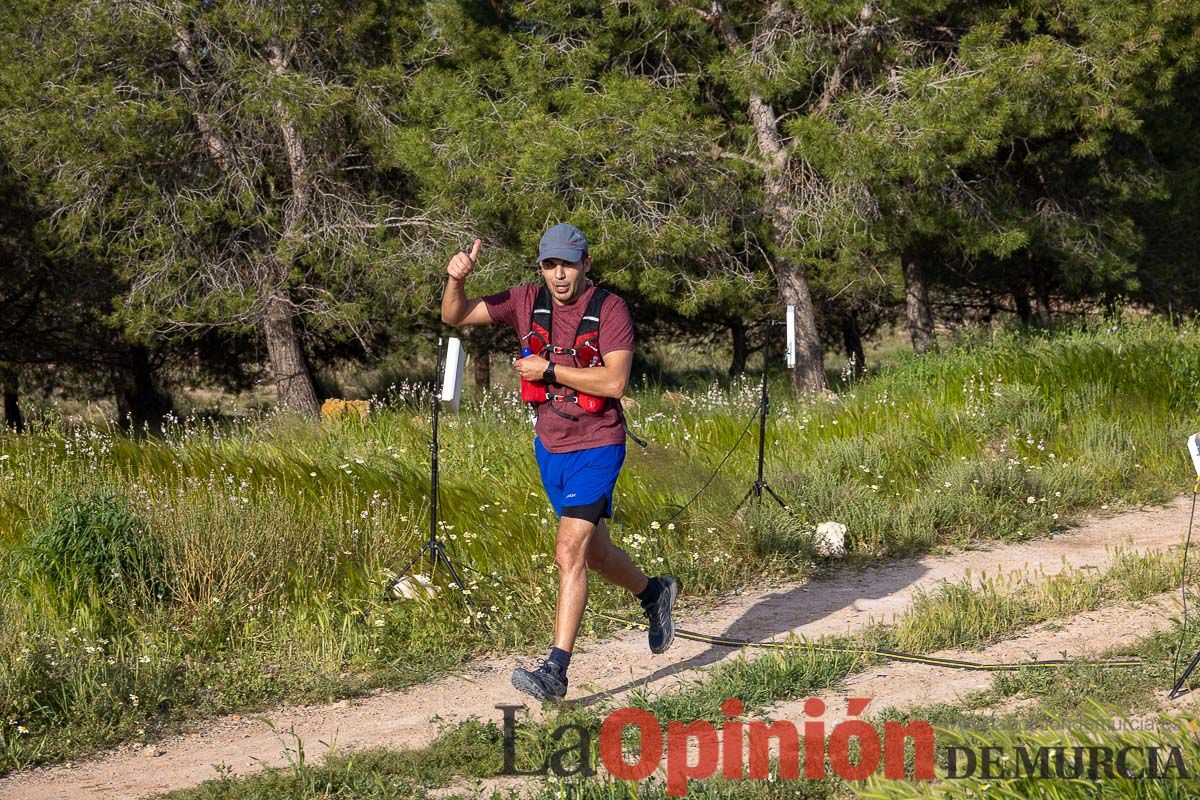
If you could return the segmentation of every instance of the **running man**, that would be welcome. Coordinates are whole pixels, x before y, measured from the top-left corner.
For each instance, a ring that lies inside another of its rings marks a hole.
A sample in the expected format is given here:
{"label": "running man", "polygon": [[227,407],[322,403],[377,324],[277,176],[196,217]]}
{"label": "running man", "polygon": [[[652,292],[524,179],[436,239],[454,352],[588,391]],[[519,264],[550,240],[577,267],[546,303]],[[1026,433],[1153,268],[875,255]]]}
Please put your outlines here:
{"label": "running man", "polygon": [[535,454],[545,491],[559,518],[555,555],[560,574],[554,642],[547,658],[534,670],[514,669],[512,680],[514,687],[539,699],[562,699],[568,688],[567,672],[587,599],[589,569],[636,595],[649,621],[649,647],[654,654],[664,653],[675,638],[672,611],[680,585],[670,576],[647,577],[624,551],[612,544],[605,521],[612,513],[613,490],[625,456],[625,422],[620,401],[630,374],[633,352],[633,325],[624,300],[593,285],[587,277],[591,264],[586,237],[577,227],[563,223],[547,229],[538,246],[542,282],[523,284],[482,298],[468,299],[464,285],[478,258],[482,241],[475,240],[469,253],[459,252],[449,261],[441,314],[443,322],[455,326],[501,323],[514,327],[523,346],[535,353],[515,361],[515,370],[527,381],[544,381],[549,399],[536,403]]}

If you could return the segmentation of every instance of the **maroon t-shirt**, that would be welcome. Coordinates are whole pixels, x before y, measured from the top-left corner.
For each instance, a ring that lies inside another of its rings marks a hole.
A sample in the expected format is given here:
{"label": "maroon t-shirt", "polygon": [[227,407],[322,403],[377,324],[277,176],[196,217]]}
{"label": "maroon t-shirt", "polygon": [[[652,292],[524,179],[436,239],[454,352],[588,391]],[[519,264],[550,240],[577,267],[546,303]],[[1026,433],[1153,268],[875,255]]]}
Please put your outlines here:
{"label": "maroon t-shirt", "polygon": [[[563,417],[553,411],[548,403],[538,404],[535,431],[543,446],[551,452],[567,452],[600,446],[625,443],[624,418],[619,400],[609,399],[601,414],[589,414],[573,403],[558,401],[555,406],[579,419],[575,421]],[[523,284],[483,298],[493,322],[507,324],[513,327],[522,343],[529,332],[533,306],[540,284]],[[611,293],[601,308],[598,347],[602,358],[610,352],[622,350],[632,351],[634,338],[632,320],[625,302]],[[551,344],[563,347],[573,347],[580,320],[595,290],[595,285],[589,287],[570,304],[560,305],[552,300]],[[547,354],[554,363],[569,366],[577,366],[570,355]],[[518,352],[526,344],[518,344]]]}

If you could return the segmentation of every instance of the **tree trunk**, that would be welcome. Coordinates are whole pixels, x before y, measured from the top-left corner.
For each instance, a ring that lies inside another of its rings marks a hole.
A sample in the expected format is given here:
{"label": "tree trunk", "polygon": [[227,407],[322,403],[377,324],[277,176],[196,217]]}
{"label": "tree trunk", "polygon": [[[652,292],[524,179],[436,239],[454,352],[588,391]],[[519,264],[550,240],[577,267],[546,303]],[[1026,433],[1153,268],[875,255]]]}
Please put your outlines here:
{"label": "tree trunk", "polygon": [[1039,322],[1042,328],[1050,331],[1053,327],[1052,308],[1049,293],[1048,283],[1040,276],[1036,282],[1036,302],[1035,307]]}
{"label": "tree trunk", "polygon": [[803,270],[786,262],[776,262],[776,277],[779,282],[781,298],[785,304],[795,306],[796,364],[790,375],[794,393],[825,390],[828,385],[824,367],[823,350],[815,319],[815,314],[808,286]]}
{"label": "tree trunk", "polygon": [[[793,264],[785,258],[779,258],[774,268],[782,304],[795,306],[796,328],[796,366],[790,374],[794,393],[825,390],[828,385],[823,363],[823,350],[815,318],[815,312],[803,267]],[[788,203],[787,153],[784,148],[772,107],[756,93],[750,93],[750,109],[758,135],[760,153],[768,159],[770,164],[763,173],[767,216],[771,223],[771,234],[778,253],[784,251],[793,222],[791,209]]]}
{"label": "tree trunk", "polygon": [[24,429],[24,422],[19,403],[19,374],[14,366],[8,365],[0,365],[0,384],[2,384],[5,426],[21,433]]}
{"label": "tree trunk", "polygon": [[[291,202],[284,205],[284,238],[302,238],[304,223],[310,196],[310,178],[306,150],[295,123],[286,106],[281,102],[276,102],[275,109],[288,162],[291,188]],[[268,60],[276,75],[284,76],[288,68],[288,61],[279,37],[272,37],[267,46]]]}
{"label": "tree trunk", "polygon": [[[764,210],[770,223],[772,240],[778,254],[784,252],[793,227],[794,211],[789,200],[789,155],[772,106],[759,90],[752,88],[748,96],[748,112],[755,131],[756,143],[763,162]],[[822,349],[809,289],[803,268],[781,258],[775,265],[775,274],[782,303],[795,306],[796,320],[797,367],[792,371],[791,380],[794,393],[827,389]],[[787,5],[776,0],[770,4],[748,49],[751,63],[760,60],[778,32]],[[708,12],[700,12],[713,27],[725,46],[732,52],[743,50],[744,44],[738,31],[726,17],[722,1],[714,0]]]}
{"label": "tree trunk", "polygon": [[236,169],[235,154],[217,126],[206,111],[207,101],[202,74],[195,60],[192,36],[187,26],[184,6],[179,0],[175,0],[169,5],[170,13],[169,22],[172,26],[175,39],[172,46],[181,70],[184,89],[191,110],[209,156],[221,172],[241,177]]}
{"label": "tree trunk", "polygon": [[117,421],[122,429],[139,431],[146,427],[155,432],[162,432],[163,416],[171,411],[171,405],[168,397],[157,385],[148,347],[136,344],[130,346],[123,362],[114,367],[112,380],[117,411]]}
{"label": "tree trunk", "polygon": [[491,368],[490,353],[485,349],[480,351],[474,356],[473,371],[473,375],[475,387],[475,393],[477,397],[481,397],[491,387]]}
{"label": "tree trunk", "polygon": [[[295,325],[295,310],[287,295],[286,285],[287,265],[275,262],[268,265],[270,275],[279,285],[265,299],[261,321],[276,382],[279,405],[313,417],[320,416],[316,392]],[[186,24],[183,4],[177,1],[170,4],[175,40],[173,48],[182,72],[189,102],[208,154],[221,172],[232,176],[246,187],[246,182],[238,167],[237,153],[207,113],[201,72],[195,61],[193,41]],[[309,186],[306,155],[295,125],[281,102],[275,108],[288,162],[291,182],[291,201],[283,204],[283,237],[290,253],[292,244],[303,234],[303,223],[309,199]],[[287,69],[286,55],[277,36],[268,43],[268,62],[275,74],[282,75]],[[263,241],[263,246],[269,249],[271,243]]]}
{"label": "tree trunk", "polygon": [[472,372],[474,384],[474,393],[476,398],[482,397],[485,392],[491,388],[492,376],[491,356],[496,347],[495,330],[487,326],[469,326],[461,334],[472,362]]}
{"label": "tree trunk", "polygon": [[[314,417],[319,417],[319,404],[312,378],[295,325],[295,309],[287,295],[286,280],[289,264],[281,263],[277,273],[280,285],[267,302],[266,323],[268,347],[277,384],[278,400],[281,406]],[[302,244],[305,220],[309,203],[310,190],[306,151],[294,121],[283,102],[276,102],[275,111],[288,162],[291,194],[290,201],[284,203],[282,240],[285,245],[283,252],[290,254]],[[276,75],[283,76],[288,68],[288,60],[278,36],[270,38],[267,48],[268,62]]]}
{"label": "tree trunk", "polygon": [[1028,293],[1024,285],[1016,284],[1011,290],[1017,314],[1023,326],[1027,326],[1032,322],[1033,316],[1032,307]]}
{"label": "tree trunk", "polygon": [[738,315],[729,320],[732,344],[732,356],[728,372],[730,378],[741,375],[745,372],[749,349],[745,320]]}
{"label": "tree trunk", "polygon": [[264,322],[264,332],[273,374],[276,381],[278,406],[315,418],[319,417],[320,409],[311,375],[306,364],[299,335],[295,325],[295,312],[292,303],[281,290],[268,298]]}
{"label": "tree trunk", "polygon": [[906,315],[914,351],[919,354],[926,353],[935,347],[933,332],[933,324],[924,273],[918,256],[913,248],[908,248],[901,254],[905,286]]}
{"label": "tree trunk", "polygon": [[855,312],[850,312],[842,317],[842,327],[843,341],[847,356],[853,364],[852,373],[855,378],[861,376],[865,370],[865,355],[862,344],[861,336],[858,329]]}

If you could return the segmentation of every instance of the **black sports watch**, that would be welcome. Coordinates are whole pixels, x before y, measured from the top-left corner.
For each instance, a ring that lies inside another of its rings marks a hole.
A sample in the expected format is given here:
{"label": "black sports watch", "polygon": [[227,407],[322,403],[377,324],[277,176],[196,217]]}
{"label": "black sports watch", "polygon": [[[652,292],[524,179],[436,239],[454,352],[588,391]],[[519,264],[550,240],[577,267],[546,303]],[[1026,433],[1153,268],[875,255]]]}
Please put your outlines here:
{"label": "black sports watch", "polygon": [[542,375],[542,381],[546,383],[556,383],[555,368],[555,362],[549,362]]}

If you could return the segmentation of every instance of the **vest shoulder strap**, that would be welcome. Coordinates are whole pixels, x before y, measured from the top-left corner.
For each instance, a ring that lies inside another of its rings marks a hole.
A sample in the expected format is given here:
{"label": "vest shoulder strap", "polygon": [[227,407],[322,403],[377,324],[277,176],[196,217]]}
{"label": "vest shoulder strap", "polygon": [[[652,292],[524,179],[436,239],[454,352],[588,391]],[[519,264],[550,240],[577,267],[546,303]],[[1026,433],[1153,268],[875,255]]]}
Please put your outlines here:
{"label": "vest shoulder strap", "polygon": [[576,346],[584,341],[594,338],[598,333],[600,325],[600,312],[605,301],[609,296],[610,292],[597,287],[591,297],[577,328],[576,335]]}
{"label": "vest shoulder strap", "polygon": [[542,285],[536,294],[531,313],[530,330],[544,340],[544,345],[549,348],[552,344],[552,323],[553,313],[551,296],[548,287]]}

